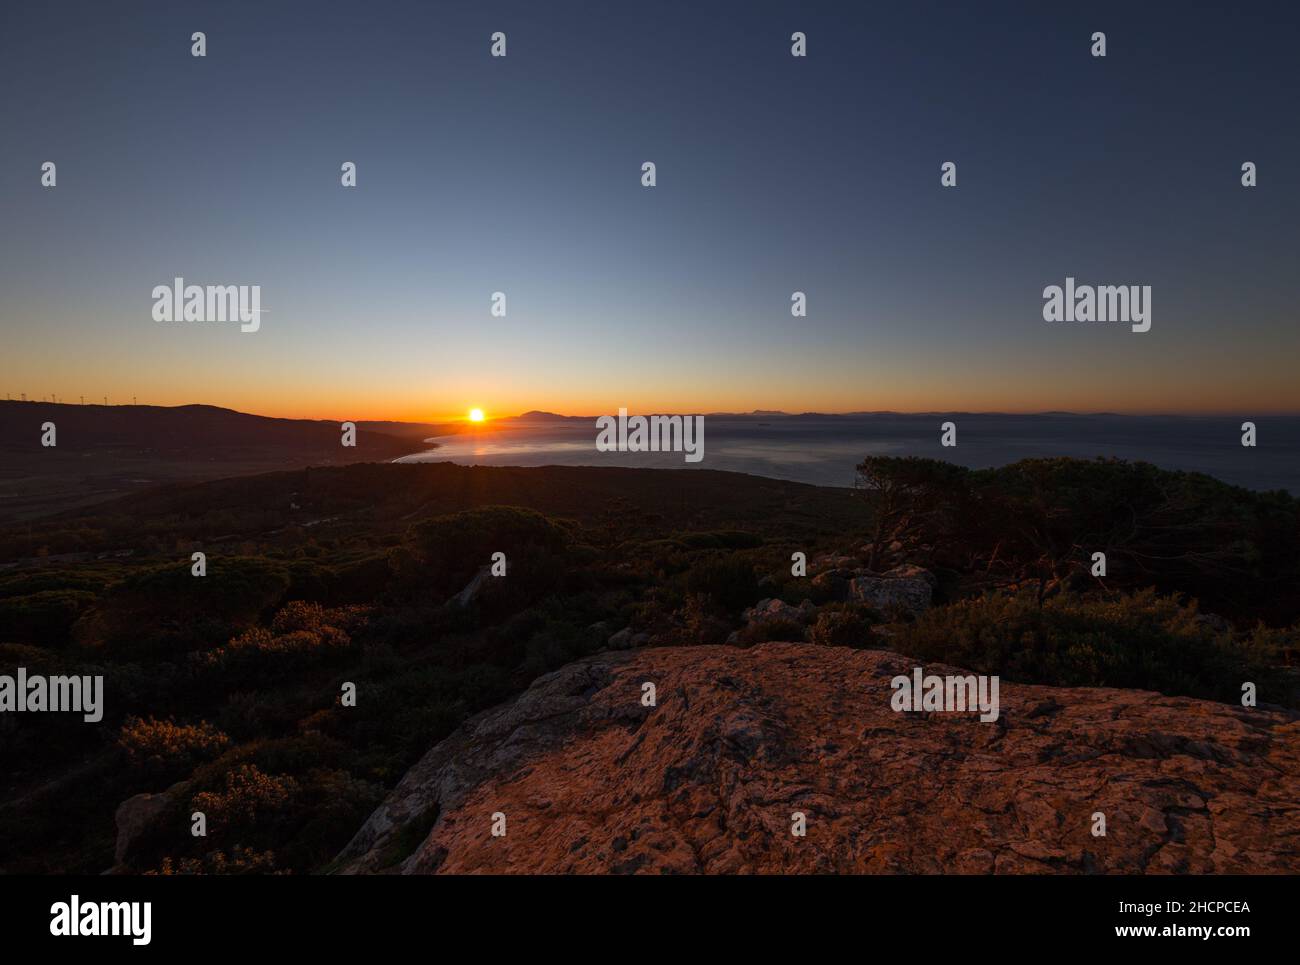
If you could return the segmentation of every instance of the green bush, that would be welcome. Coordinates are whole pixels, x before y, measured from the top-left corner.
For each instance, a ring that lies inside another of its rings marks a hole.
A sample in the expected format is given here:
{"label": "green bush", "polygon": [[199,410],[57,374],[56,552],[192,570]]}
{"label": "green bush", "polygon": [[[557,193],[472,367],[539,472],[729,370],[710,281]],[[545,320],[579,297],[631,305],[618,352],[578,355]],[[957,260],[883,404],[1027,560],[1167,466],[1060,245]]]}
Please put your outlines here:
{"label": "green bush", "polygon": [[881,615],[869,607],[848,603],[831,603],[821,608],[808,633],[809,642],[826,646],[842,646],[862,649],[880,646],[879,640],[871,631],[871,627],[882,622]]}
{"label": "green bush", "polygon": [[1242,681],[1257,682],[1261,701],[1278,692],[1276,674],[1266,667],[1261,649],[1197,619],[1196,608],[1148,590],[1133,595],[1102,598],[1063,594],[1038,605],[1033,594],[991,595],[927,611],[916,623],[904,627],[890,646],[913,656],[1018,681],[1064,686],[1097,686],[1155,690],[1167,694],[1234,702],[1240,699]]}
{"label": "green bush", "polygon": [[[1300,617],[1300,501],[1283,492],[1252,492],[1197,473],[1164,471],[1150,464],[1108,459],[1028,459],[997,468],[970,470],[933,460],[870,457],[858,467],[859,489],[875,515],[873,561],[892,540],[927,548],[928,559],[918,561],[1038,585],[1041,598],[1072,583],[1131,590],[1149,586],[1199,599],[1209,610],[1233,618],[1287,626]],[[1107,576],[1091,577],[1092,553],[1098,550],[1107,555]]]}
{"label": "green bush", "polygon": [[763,544],[763,538],[758,534],[741,531],[727,530],[723,531],[697,532],[679,534],[676,538],[676,543],[691,549],[747,549],[759,547]]}
{"label": "green bush", "polygon": [[745,559],[731,555],[712,556],[694,565],[686,574],[685,585],[687,593],[709,598],[716,604],[730,611],[739,611],[757,602],[763,595],[752,563]]}
{"label": "green bush", "polygon": [[289,571],[280,563],[260,557],[208,557],[206,577],[193,576],[188,558],[168,565],[146,569],[116,584],[98,606],[84,614],[73,629],[73,637],[84,647],[103,647],[118,659],[153,658],[214,647],[257,622],[260,617],[281,601],[289,586]]}
{"label": "green bush", "polygon": [[445,595],[457,592],[483,567],[490,564],[493,553],[505,552],[508,565],[536,550],[559,552],[569,543],[570,531],[535,510],[506,506],[489,506],[424,520],[411,527],[408,534],[407,553],[394,555],[395,567],[407,583],[433,587]]}
{"label": "green bush", "polygon": [[692,593],[687,595],[678,615],[682,625],[681,639],[683,643],[699,645],[713,645],[725,642],[731,630],[732,624],[721,616],[719,608],[712,604],[710,597]]}
{"label": "green bush", "polygon": [[96,601],[96,593],[80,590],[65,589],[59,590],[50,589],[23,596],[13,596],[0,599],[0,641],[30,643],[45,647],[63,647],[68,641],[72,627],[81,614]]}

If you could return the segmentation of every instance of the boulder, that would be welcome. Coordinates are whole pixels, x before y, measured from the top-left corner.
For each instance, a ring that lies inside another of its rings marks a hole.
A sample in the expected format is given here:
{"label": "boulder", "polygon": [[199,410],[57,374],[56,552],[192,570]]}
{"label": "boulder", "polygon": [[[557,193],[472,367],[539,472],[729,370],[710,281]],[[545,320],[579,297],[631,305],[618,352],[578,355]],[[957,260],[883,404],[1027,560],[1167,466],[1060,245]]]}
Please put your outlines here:
{"label": "boulder", "polygon": [[854,575],[854,571],[846,569],[839,569],[835,570],[828,570],[818,574],[811,581],[812,586],[832,600],[842,602],[848,600],[850,583]]}
{"label": "boulder", "polygon": [[853,568],[860,564],[855,557],[839,554],[826,554],[815,558],[810,563],[810,568],[815,572],[831,569]]}
{"label": "boulder", "polygon": [[851,601],[864,604],[884,613],[900,608],[917,617],[931,605],[933,593],[933,578],[893,576],[887,575],[880,577],[857,577],[850,582],[849,597]]}
{"label": "boulder", "polygon": [[743,611],[742,618],[746,624],[785,621],[801,624],[808,622],[816,616],[817,608],[810,600],[805,600],[797,607],[775,598],[762,600],[754,606]]}
{"label": "boulder", "polygon": [[886,579],[922,580],[928,583],[932,589],[937,588],[938,583],[937,579],[932,572],[922,567],[911,564],[904,564],[888,570],[881,575]]}
{"label": "boulder", "polygon": [[[912,673],[915,660],[887,651],[770,642],[747,649],[705,646],[600,653],[538,679],[522,696],[476,716],[428,751],[338,856],[343,873],[1059,873],[1300,874],[1300,715],[1131,690],[1051,687],[1001,682],[999,719],[981,723],[977,712],[894,712],[892,678]],[[807,836],[791,836],[791,814],[806,814]],[[506,814],[507,835],[492,837],[493,813]],[[1095,812],[1106,815],[1106,836],[1092,836]],[[642,704],[644,682],[656,685],[656,706]],[[961,674],[956,668],[927,663],[925,674]]]}
{"label": "boulder", "polygon": [[115,850],[115,860],[120,867],[132,847],[155,820],[174,803],[182,798],[189,790],[189,782],[180,782],[159,793],[141,793],[128,798],[119,805],[115,813],[117,836]]}
{"label": "boulder", "polygon": [[606,644],[608,648],[616,650],[628,649],[643,646],[652,638],[649,633],[633,631],[632,627],[627,627],[610,636]]}

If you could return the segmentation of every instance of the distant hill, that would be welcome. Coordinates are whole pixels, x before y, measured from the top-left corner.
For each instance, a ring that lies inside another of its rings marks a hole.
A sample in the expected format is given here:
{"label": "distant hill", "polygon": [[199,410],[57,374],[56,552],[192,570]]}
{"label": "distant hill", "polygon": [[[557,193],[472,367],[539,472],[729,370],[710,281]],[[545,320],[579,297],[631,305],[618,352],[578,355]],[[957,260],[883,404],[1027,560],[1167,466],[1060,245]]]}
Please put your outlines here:
{"label": "distant hill", "polygon": [[[202,447],[272,447],[328,451],[340,448],[340,423],[327,421],[283,419],[254,415],[209,405],[188,405],[173,407],[140,405],[116,406],[0,401],[0,446],[15,449],[40,448],[41,424],[47,421],[56,423],[58,448],[79,450],[126,446],[158,451]],[[409,444],[395,437],[427,433],[436,427],[415,424],[359,422],[356,449],[373,456],[395,457],[409,451]],[[381,432],[379,426],[392,427]]]}
{"label": "distant hill", "polygon": [[[306,466],[389,460],[428,448],[422,440],[441,431],[436,425],[358,422],[355,447],[343,447],[339,422],[270,418],[207,405],[168,407],[142,405],[116,406],[0,401],[0,520],[26,519],[93,503],[171,481],[194,481]],[[42,446],[43,424],[55,424],[56,446]]]}
{"label": "distant hill", "polygon": [[[405,532],[412,519],[494,504],[530,507],[544,513],[592,522],[623,513],[644,532],[664,535],[706,520],[709,527],[747,529],[759,525],[773,533],[830,534],[866,527],[867,515],[859,500],[849,498],[849,491],[712,470],[635,469],[618,467],[471,467],[445,463],[334,466],[224,478],[191,485],[171,485],[126,494],[44,520],[30,535],[54,554],[80,551],[109,552],[138,546],[152,536],[254,537],[266,530],[319,522],[322,531],[364,533],[368,537]],[[28,556],[28,526],[0,520],[0,563]]]}
{"label": "distant hill", "polygon": [[429,437],[454,434],[463,431],[466,427],[464,422],[454,423],[414,423],[390,421],[358,420],[356,424],[359,430],[390,436],[405,440],[413,439],[422,442]]}
{"label": "distant hill", "polygon": [[532,422],[549,421],[567,421],[575,419],[584,419],[588,417],[562,415],[548,411],[536,410],[531,410],[514,417],[507,417],[504,421]]}

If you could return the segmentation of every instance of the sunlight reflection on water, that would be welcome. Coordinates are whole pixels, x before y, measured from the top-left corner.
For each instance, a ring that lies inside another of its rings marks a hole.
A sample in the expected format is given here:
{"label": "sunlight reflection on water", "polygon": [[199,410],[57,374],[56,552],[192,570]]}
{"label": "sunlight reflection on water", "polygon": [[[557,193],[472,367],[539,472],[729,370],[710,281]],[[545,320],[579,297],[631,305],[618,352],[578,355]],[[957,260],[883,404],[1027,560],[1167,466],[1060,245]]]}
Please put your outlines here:
{"label": "sunlight reflection on water", "polygon": [[[449,462],[499,466],[583,465],[658,468],[700,468],[741,472],[821,485],[851,486],[856,465],[866,454],[910,455],[944,459],[974,468],[999,465],[1030,457],[1072,456],[1082,458],[1104,456],[1152,462],[1164,468],[1204,472],[1228,482],[1257,489],[1285,488],[1300,493],[1300,419],[1289,417],[1258,418],[1260,445],[1253,449],[1240,446],[1240,418],[1038,415],[883,415],[749,419],[705,417],[704,461],[688,465],[680,453],[597,452],[595,420],[497,424],[489,429],[431,439],[439,448],[401,458],[398,462]],[[948,419],[958,424],[958,447],[945,449],[939,446],[939,424]]]}

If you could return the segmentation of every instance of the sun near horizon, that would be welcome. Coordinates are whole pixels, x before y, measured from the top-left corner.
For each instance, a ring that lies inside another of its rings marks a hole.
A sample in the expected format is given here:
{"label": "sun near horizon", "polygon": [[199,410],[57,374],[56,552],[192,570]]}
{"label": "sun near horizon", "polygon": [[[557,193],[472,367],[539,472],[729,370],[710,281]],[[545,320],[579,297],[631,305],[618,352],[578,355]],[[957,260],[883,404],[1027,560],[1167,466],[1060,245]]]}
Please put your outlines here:
{"label": "sun near horizon", "polygon": [[486,418],[482,409],[476,407],[469,410],[467,417],[468,421],[475,423],[483,423]]}

